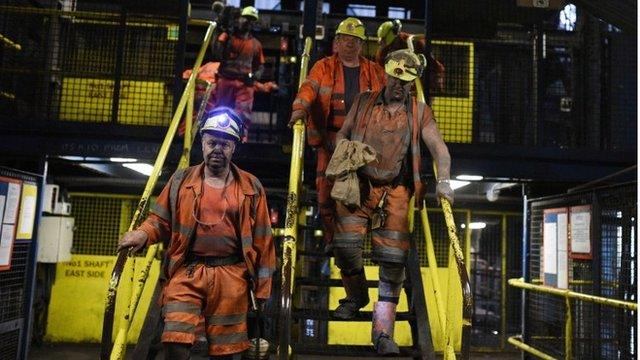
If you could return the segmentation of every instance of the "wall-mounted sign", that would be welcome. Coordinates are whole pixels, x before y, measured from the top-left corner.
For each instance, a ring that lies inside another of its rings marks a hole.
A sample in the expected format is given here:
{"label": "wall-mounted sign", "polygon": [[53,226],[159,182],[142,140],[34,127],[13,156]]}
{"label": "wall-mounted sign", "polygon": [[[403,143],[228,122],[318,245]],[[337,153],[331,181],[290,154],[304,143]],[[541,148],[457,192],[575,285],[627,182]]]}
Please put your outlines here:
{"label": "wall-mounted sign", "polygon": [[6,270],[10,269],[12,251],[16,233],[20,198],[22,184],[21,180],[5,177],[0,177],[0,217],[1,221],[0,234],[0,270]]}
{"label": "wall-mounted sign", "polygon": [[583,206],[575,206],[570,208],[570,227],[569,231],[570,245],[570,257],[573,259],[592,259],[591,240],[591,205],[585,205]]}
{"label": "wall-mounted sign", "polygon": [[542,251],[542,266],[541,273],[543,284],[560,288],[568,288],[568,209],[566,208],[557,208],[555,209],[545,209],[543,212],[543,239],[541,253]]}

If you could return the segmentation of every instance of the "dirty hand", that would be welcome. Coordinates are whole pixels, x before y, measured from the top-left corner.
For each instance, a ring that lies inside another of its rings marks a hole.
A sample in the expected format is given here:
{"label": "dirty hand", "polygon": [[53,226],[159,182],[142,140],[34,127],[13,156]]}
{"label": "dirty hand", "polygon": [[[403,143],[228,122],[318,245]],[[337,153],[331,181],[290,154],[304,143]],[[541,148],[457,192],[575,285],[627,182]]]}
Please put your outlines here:
{"label": "dirty hand", "polygon": [[290,120],[288,124],[288,125],[291,129],[295,123],[298,119],[303,119],[301,120],[306,121],[307,115],[306,111],[302,110],[294,110],[292,113]]}
{"label": "dirty hand", "polygon": [[436,194],[439,202],[441,198],[444,198],[448,200],[451,205],[453,205],[454,201],[454,191],[451,189],[450,184],[448,180],[441,180],[437,182],[436,190]]}
{"label": "dirty hand", "polygon": [[148,237],[147,233],[141,230],[130,231],[125,233],[122,237],[119,242],[117,251],[126,248],[133,247],[133,253],[137,252],[144,247],[147,241]]}

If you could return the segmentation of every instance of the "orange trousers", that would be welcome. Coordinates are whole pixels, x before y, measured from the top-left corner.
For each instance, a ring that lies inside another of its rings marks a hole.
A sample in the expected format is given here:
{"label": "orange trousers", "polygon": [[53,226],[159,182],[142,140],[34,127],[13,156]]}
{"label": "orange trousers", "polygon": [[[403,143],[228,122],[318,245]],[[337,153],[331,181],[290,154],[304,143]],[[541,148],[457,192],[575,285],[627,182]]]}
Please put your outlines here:
{"label": "orange trousers", "polygon": [[325,172],[332,155],[332,153],[324,147],[317,147],[317,154],[316,177],[316,186],[318,201],[318,208],[323,228],[323,237],[325,244],[331,244],[335,231],[336,203],[331,197],[331,191],[334,184],[326,178]]}
{"label": "orange trousers", "polygon": [[247,331],[248,291],[248,284],[246,279],[247,269],[245,263],[212,267],[201,264],[195,265],[193,273],[189,274],[187,267],[181,267],[172,278],[168,280],[163,290],[163,313],[165,324],[161,342],[169,342],[189,344],[193,345],[196,340],[196,330],[200,322],[204,319],[205,329],[209,346],[208,351],[209,355],[226,355],[242,352],[249,347]]}
{"label": "orange trousers", "polygon": [[[363,248],[364,239],[371,224],[371,220],[377,206],[384,192],[387,192],[386,203],[384,210],[387,215],[385,222],[380,228],[371,230],[372,248],[372,261],[380,263],[384,262],[391,263],[404,264],[409,250],[410,240],[408,225],[408,211],[411,193],[407,187],[400,185],[394,187],[386,185],[384,186],[372,186],[362,201],[362,205],[352,211],[339,202],[337,204],[336,231],[333,243],[333,248]],[[336,259],[336,263],[345,263],[340,259]]]}

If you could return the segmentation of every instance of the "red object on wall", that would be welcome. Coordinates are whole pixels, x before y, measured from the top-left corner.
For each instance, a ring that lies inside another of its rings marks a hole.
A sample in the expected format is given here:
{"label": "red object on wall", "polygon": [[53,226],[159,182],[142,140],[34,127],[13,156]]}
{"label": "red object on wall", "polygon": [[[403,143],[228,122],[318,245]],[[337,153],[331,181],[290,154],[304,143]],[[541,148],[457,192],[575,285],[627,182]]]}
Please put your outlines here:
{"label": "red object on wall", "polygon": [[279,211],[275,208],[270,208],[269,213],[270,211],[270,221],[272,226],[274,226],[278,224],[279,220]]}

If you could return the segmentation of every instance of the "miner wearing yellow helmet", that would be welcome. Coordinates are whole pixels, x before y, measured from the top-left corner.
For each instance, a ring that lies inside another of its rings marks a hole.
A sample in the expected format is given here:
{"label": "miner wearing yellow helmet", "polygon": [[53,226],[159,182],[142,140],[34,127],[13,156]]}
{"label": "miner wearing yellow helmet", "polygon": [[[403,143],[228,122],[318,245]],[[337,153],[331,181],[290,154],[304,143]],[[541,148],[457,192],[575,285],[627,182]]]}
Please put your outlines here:
{"label": "miner wearing yellow helmet", "polygon": [[243,135],[243,141],[247,140],[247,132],[250,125],[254,94],[254,82],[260,78],[263,71],[263,65],[265,61],[262,44],[251,33],[251,29],[254,23],[259,20],[258,10],[252,6],[247,6],[242,9],[237,20],[237,25],[230,34],[225,31],[221,33],[213,44],[214,57],[219,59],[221,63],[217,74],[217,85],[211,101],[212,107],[223,106],[231,108],[242,117],[245,131]]}
{"label": "miner wearing yellow helmet", "polygon": [[[377,36],[379,39],[379,47],[376,56],[376,62],[381,65],[384,65],[385,58],[390,53],[397,50],[407,48],[407,42],[410,34],[402,31],[402,25],[401,21],[396,19],[384,22],[378,27]],[[432,54],[426,58],[425,70],[429,71],[430,93],[443,90],[444,84],[445,69],[442,63],[435,59]],[[426,46],[424,36],[422,38],[413,42],[415,54],[423,54]]]}
{"label": "miner wearing yellow helmet", "polygon": [[[453,191],[449,185],[451,159],[447,148],[437,127],[431,108],[411,95],[412,82],[421,76],[423,65],[420,57],[407,50],[399,50],[388,54],[385,63],[386,85],[382,90],[362,93],[357,96],[344,124],[336,136],[337,148],[335,161],[345,155],[342,149],[349,147],[348,141],[363,143],[375,150],[377,159],[359,168],[357,174],[362,193],[360,206],[347,206],[341,202],[337,201],[334,243],[335,262],[343,274],[361,273],[363,264],[362,251],[365,237],[369,231],[372,246],[371,260],[379,265],[378,301],[373,305],[372,343],[379,355],[399,355],[399,349],[393,338],[396,310],[404,278],[404,265],[407,258],[410,240],[408,210],[414,206],[409,201],[414,194],[416,207],[422,207],[426,187],[420,175],[421,158],[420,141],[425,143],[436,163],[438,176],[436,189],[437,197],[453,201]],[[334,311],[334,316],[352,320],[369,301],[366,280],[363,273],[358,282],[343,282],[347,296]]]}
{"label": "miner wearing yellow helmet", "polygon": [[[333,236],[335,209],[335,203],[330,196],[332,185],[326,178],[324,174],[335,145],[335,136],[340,129],[356,95],[362,92],[380,90],[384,84],[384,71],[382,67],[360,55],[365,38],[365,25],[358,18],[349,17],[341,22],[336,28],[335,45],[336,53],[316,62],[300,88],[292,106],[290,125],[302,118],[307,124],[307,142],[316,149],[316,187],[318,194],[318,204],[323,226],[325,244],[331,243]],[[343,274],[345,281],[361,275]]]}

